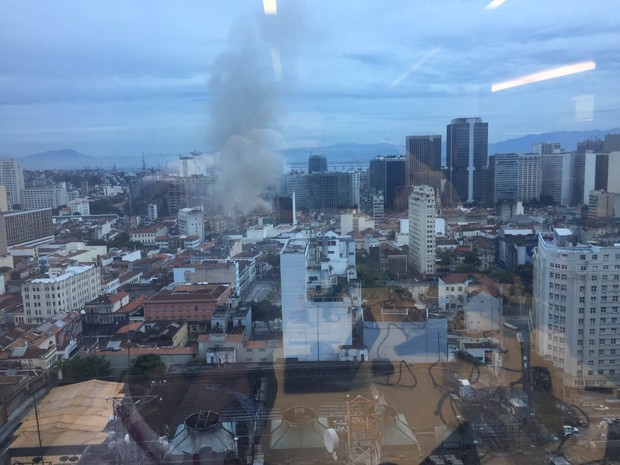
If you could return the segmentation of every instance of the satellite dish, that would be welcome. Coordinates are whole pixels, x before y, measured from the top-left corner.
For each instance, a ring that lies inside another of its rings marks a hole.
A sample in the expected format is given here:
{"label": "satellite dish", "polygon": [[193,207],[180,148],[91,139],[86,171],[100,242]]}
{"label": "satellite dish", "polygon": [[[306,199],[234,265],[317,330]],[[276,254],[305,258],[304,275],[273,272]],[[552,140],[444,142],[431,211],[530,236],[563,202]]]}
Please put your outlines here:
{"label": "satellite dish", "polygon": [[337,433],[334,428],[330,428],[325,430],[323,435],[324,443],[326,450],[331,454],[338,448],[339,444],[339,438]]}

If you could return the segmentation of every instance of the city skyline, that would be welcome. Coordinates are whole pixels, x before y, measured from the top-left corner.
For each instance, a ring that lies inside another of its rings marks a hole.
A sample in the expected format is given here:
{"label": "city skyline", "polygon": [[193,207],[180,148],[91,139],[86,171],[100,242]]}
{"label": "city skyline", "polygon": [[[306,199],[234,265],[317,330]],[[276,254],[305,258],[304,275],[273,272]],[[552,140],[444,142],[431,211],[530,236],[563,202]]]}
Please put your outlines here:
{"label": "city skyline", "polygon": [[[618,52],[607,45],[620,40],[620,21],[610,1],[587,6],[577,1],[560,9],[548,4],[509,1],[495,9],[485,9],[488,2],[451,2],[447,5],[392,3],[389,9],[376,5],[312,3],[278,4],[278,15],[266,16],[260,1],[239,5],[217,3],[169,6],[159,2],[147,10],[120,3],[104,8],[76,3],[58,7],[40,2],[0,5],[4,44],[0,69],[4,84],[0,93],[0,153],[19,156],[67,146],[95,156],[185,152],[189,146],[217,152],[236,126],[216,127],[213,106],[239,114],[250,99],[227,106],[230,89],[216,96],[217,78],[236,77],[240,69],[225,67],[231,62],[241,69],[242,91],[270,107],[263,125],[281,135],[280,147],[316,146],[348,141],[367,143],[386,141],[401,144],[406,135],[438,133],[452,118],[478,116],[489,123],[489,142],[504,140],[526,133],[615,127],[620,99],[614,91]],[[597,67],[586,72],[492,94],[491,84],[565,65],[593,60]]]}

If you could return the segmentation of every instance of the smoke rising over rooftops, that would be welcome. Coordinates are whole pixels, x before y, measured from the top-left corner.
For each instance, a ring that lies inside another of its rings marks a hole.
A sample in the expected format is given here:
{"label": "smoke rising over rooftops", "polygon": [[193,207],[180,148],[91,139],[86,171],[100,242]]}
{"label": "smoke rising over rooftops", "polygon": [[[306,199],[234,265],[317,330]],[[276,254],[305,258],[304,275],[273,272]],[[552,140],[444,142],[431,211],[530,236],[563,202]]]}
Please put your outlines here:
{"label": "smoke rising over rooftops", "polygon": [[284,148],[284,138],[277,132],[279,111],[278,90],[273,68],[271,64],[272,48],[257,31],[256,24],[246,18],[245,22],[239,24],[234,28],[226,51],[215,59],[209,83],[210,113],[209,142],[221,151],[215,156],[215,169],[218,179],[214,187],[214,205],[219,212],[233,216],[245,214],[255,210],[270,211],[272,207],[266,197],[267,192],[275,188],[277,180],[283,169],[282,159],[277,150]]}

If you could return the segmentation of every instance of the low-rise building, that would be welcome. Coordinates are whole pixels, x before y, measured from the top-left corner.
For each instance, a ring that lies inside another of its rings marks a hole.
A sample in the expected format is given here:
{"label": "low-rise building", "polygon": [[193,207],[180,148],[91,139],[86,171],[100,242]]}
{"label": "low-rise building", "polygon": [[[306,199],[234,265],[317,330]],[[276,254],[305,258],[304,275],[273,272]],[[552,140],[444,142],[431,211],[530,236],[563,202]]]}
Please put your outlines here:
{"label": "low-rise building", "polygon": [[167,226],[157,224],[143,228],[137,228],[130,231],[130,240],[134,242],[139,242],[146,245],[155,245],[155,241],[158,236],[164,236],[167,234],[168,230]]}

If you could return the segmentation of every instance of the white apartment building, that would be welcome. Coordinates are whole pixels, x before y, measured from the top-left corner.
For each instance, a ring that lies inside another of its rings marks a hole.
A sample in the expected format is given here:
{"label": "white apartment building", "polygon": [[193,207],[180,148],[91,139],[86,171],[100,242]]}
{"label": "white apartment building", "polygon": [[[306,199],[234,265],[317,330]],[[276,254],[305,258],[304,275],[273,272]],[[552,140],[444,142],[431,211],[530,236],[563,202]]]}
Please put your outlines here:
{"label": "white apartment building", "polygon": [[100,267],[93,265],[85,266],[69,266],[62,268],[51,268],[47,278],[34,279],[23,284],[22,289],[22,296],[24,308],[24,324],[38,324],[62,311],[80,310],[86,302],[93,300],[101,294],[101,284]]}
{"label": "white apartment building", "polygon": [[22,189],[20,193],[21,204],[23,209],[59,208],[58,207],[69,204],[69,200],[65,185],[58,186],[60,187],[38,188],[32,188]]}
{"label": "white apartment building", "polygon": [[409,201],[409,263],[416,271],[425,276],[434,275],[436,270],[436,227],[435,223],[436,215],[435,192],[433,188],[429,186],[413,186]]}
{"label": "white apartment building", "polygon": [[177,218],[177,222],[179,234],[184,235],[190,235],[197,236],[202,243],[205,239],[204,224],[204,213],[202,207],[195,207],[193,208],[183,208],[178,211]]}
{"label": "white apartment building", "polygon": [[534,314],[536,330],[533,336],[538,354],[548,359],[564,373],[563,381],[566,387],[603,386],[615,386],[620,380],[620,299],[620,246],[586,245],[578,244],[571,230],[556,228],[552,234],[540,234],[534,258]]}
{"label": "white apartment building", "polygon": [[72,214],[78,214],[84,216],[90,215],[90,204],[88,200],[83,198],[77,198],[73,200],[70,200],[67,206],[70,210]]}
{"label": "white apartment building", "polygon": [[340,347],[353,345],[353,329],[361,319],[361,287],[357,278],[355,263],[355,244],[352,238],[328,232],[324,236],[310,239],[301,235],[288,240],[280,253],[281,267],[281,292],[284,358],[295,358],[300,361],[339,361]]}
{"label": "white apartment building", "polygon": [[158,218],[158,209],[157,204],[152,203],[147,205],[147,221],[152,222],[156,221]]}
{"label": "white apartment building", "polygon": [[155,245],[157,237],[166,235],[168,231],[168,227],[161,225],[153,225],[153,226],[142,228],[138,228],[130,231],[130,240],[133,241],[143,243],[141,244]]}

